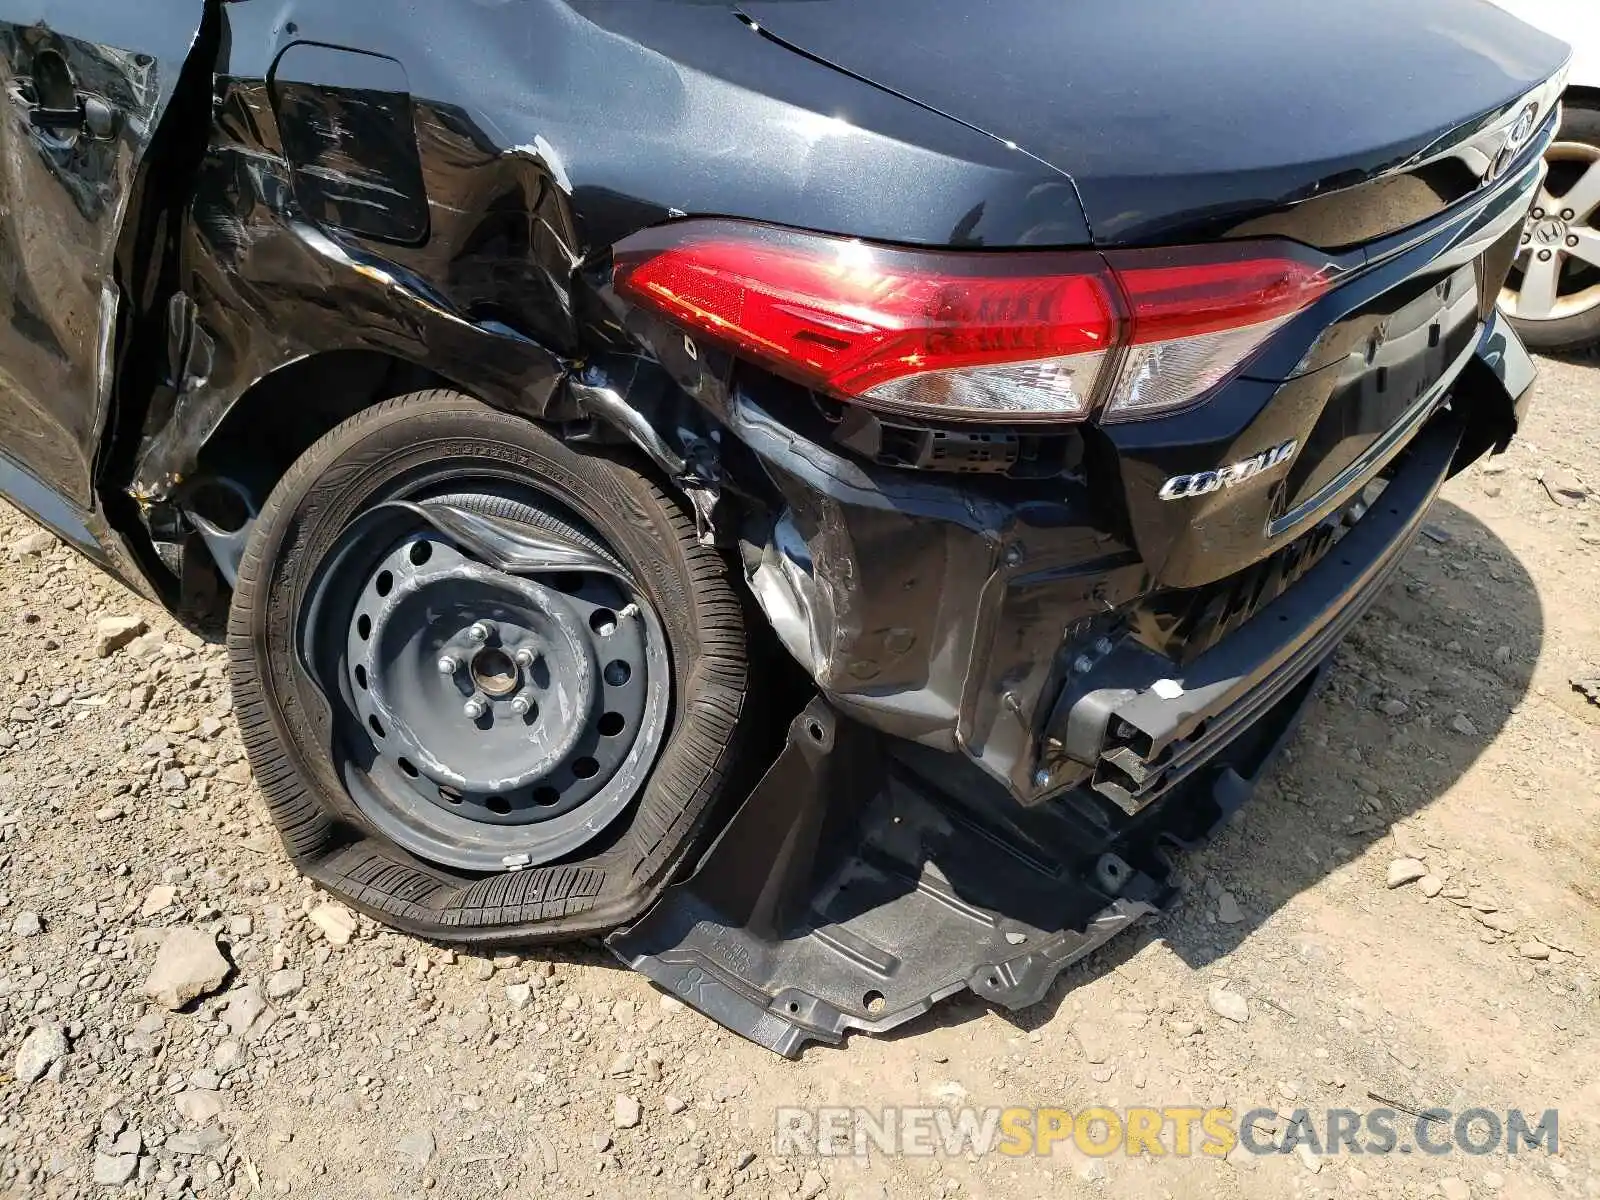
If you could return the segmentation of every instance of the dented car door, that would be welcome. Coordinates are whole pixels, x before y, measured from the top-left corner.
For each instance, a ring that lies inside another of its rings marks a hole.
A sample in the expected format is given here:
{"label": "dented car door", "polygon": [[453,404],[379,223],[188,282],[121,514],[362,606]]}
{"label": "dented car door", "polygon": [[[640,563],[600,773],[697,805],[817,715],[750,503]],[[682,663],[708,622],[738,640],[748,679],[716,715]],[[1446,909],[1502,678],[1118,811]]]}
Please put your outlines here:
{"label": "dented car door", "polygon": [[0,79],[8,102],[0,126],[0,428],[0,467],[10,493],[75,540],[81,537],[68,518],[27,476],[85,512],[94,509],[93,482],[96,448],[110,399],[119,321],[127,302],[120,294],[115,256],[137,176],[203,21],[204,0],[147,0],[126,6],[89,0],[3,0],[0,4]]}

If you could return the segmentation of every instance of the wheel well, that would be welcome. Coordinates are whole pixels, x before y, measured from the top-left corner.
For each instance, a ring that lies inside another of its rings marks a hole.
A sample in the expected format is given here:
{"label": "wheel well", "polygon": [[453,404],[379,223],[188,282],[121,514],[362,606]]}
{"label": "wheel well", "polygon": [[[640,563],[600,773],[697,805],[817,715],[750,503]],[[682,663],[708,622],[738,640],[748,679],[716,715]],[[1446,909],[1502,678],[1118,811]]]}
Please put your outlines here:
{"label": "wheel well", "polygon": [[[349,418],[388,399],[436,388],[472,394],[453,380],[400,357],[367,348],[319,352],[284,365],[257,381],[238,398],[195,455],[195,467],[174,497],[173,518],[181,508],[190,518],[176,527],[199,558],[193,571],[186,558],[179,588],[195,611],[209,610],[223,597],[228,575],[216,558],[217,546],[200,547],[202,539],[186,538],[188,526],[204,534],[195,516],[226,531],[245,531],[250,513],[258,512],[280,479],[318,439]],[[665,491],[682,496],[682,486],[621,431],[604,421],[567,410],[567,415],[581,418],[573,425],[563,425],[564,436],[573,441],[609,447],[607,452],[624,456]]]}
{"label": "wheel well", "polygon": [[1581,107],[1600,110],[1600,87],[1573,85],[1564,90],[1563,103],[1571,103],[1575,102]]}
{"label": "wheel well", "polygon": [[402,359],[371,350],[342,350],[319,353],[287,364],[257,381],[233,404],[224,420],[205,442],[197,456],[196,480],[220,476],[244,482],[259,504],[293,462],[321,436],[357,412],[395,396],[446,384],[434,373]]}

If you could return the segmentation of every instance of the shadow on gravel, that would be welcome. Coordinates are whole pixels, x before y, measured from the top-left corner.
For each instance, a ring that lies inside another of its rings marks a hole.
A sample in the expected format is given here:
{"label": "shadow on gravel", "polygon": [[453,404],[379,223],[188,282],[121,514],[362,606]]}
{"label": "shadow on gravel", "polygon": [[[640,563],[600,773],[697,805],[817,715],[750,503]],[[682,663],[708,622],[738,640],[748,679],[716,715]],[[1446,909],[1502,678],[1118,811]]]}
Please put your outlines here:
{"label": "shadow on gravel", "polygon": [[1547,354],[1541,351],[1540,353],[1556,361],[1567,363],[1576,366],[1600,367],[1600,342],[1585,349],[1561,354]]}
{"label": "shadow on gravel", "polygon": [[[1426,807],[1449,789],[1495,739],[1527,691],[1545,626],[1538,592],[1529,574],[1501,541],[1472,515],[1441,500],[1386,593],[1339,647],[1329,685],[1307,710],[1297,732],[1252,798],[1212,841],[1179,860],[1177,875],[1185,894],[1167,913],[1116,939],[1063,973],[1041,1003],[1015,1012],[994,1010],[1021,1029],[1033,1029],[1050,1020],[1068,992],[1123,964],[1151,939],[1164,939],[1188,966],[1199,969],[1237,949],[1281,906],[1389,834],[1394,823]],[[989,1006],[965,991],[885,1036],[913,1037],[932,1028],[963,1023]],[[1239,920],[1228,924],[1218,921],[1216,894],[1225,888],[1239,904]]]}
{"label": "shadow on gravel", "polygon": [[1516,557],[1478,519],[1447,501],[1440,501],[1394,583],[1337,652],[1331,684],[1310,709],[1283,758],[1252,800],[1216,840],[1207,856],[1243,909],[1244,919],[1230,926],[1215,922],[1212,898],[1183,903],[1161,923],[1160,932],[1185,961],[1197,967],[1233,950],[1278,907],[1387,835],[1392,825],[1444,795],[1494,740],[1526,693],[1543,638],[1543,614],[1535,584]]}

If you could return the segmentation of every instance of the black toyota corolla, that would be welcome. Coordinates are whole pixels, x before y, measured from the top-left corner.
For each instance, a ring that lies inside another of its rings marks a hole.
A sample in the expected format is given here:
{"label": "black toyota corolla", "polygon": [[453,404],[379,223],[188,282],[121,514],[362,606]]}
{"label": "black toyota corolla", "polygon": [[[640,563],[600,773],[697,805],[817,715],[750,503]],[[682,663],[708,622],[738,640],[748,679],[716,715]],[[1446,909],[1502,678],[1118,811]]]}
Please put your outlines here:
{"label": "black toyota corolla", "polygon": [[1496,308],[1555,126],[1567,48],[1478,0],[1120,0],[526,0],[516,3],[295,0],[0,0],[0,67],[11,106],[0,130],[0,263],[10,318],[0,325],[0,489],[130,584],[200,622],[225,609],[236,711],[255,772],[292,858],[315,882],[400,929],[477,945],[604,934],[615,953],[730,1026],[778,1050],[899,1023],[961,987],[1011,1007],[1035,1001],[1062,968],[1170,897],[1170,851],[1199,839],[1241,803],[1315,690],[1335,645],[1390,577],[1445,477],[1512,438],[1533,372]]}

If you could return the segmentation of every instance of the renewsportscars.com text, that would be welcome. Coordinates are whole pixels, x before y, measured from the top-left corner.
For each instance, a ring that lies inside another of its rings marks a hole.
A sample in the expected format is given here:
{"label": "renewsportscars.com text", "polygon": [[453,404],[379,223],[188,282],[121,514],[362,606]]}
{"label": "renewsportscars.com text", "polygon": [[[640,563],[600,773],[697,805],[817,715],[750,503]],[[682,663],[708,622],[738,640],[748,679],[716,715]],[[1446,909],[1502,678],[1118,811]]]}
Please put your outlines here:
{"label": "renewsportscars.com text", "polygon": [[1176,1105],[1169,1106],[1087,1107],[1076,1111],[1058,1107],[956,1108],[907,1106],[872,1109],[861,1107],[780,1108],[775,1112],[774,1153],[778,1155],[840,1157],[900,1156],[1047,1155],[1068,1144],[1086,1155],[1205,1156],[1222,1158],[1237,1148],[1252,1154],[1310,1153],[1316,1155],[1418,1153],[1430,1155],[1538,1152],[1555,1155],[1559,1150],[1558,1110],[1529,1113],[1519,1109],[1495,1110],[1489,1108],[1404,1110],[1394,1108],[1299,1110],[1285,1116],[1269,1108],[1245,1109]]}

